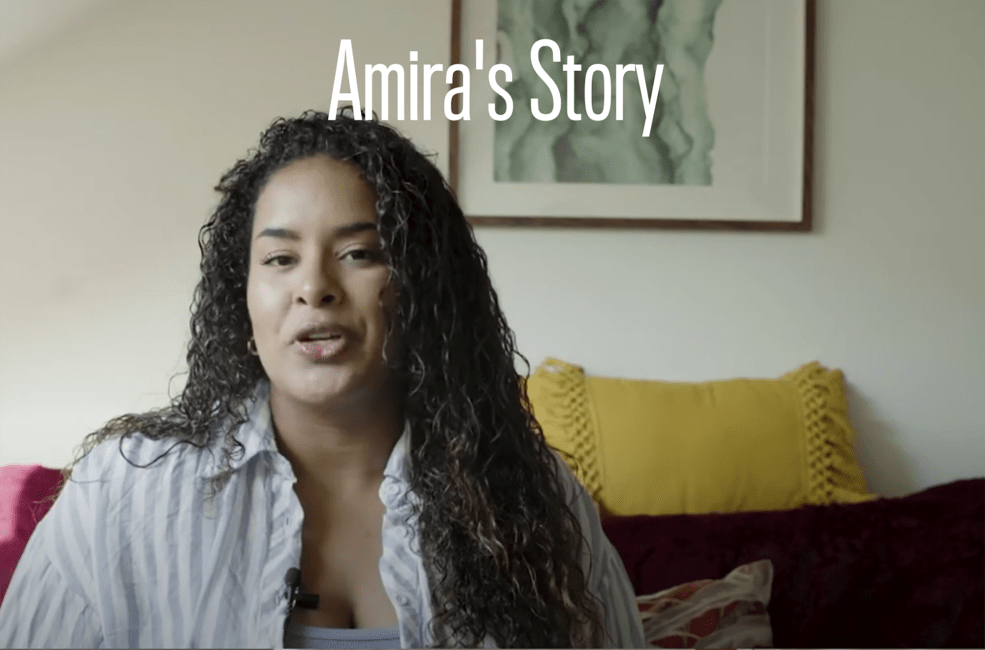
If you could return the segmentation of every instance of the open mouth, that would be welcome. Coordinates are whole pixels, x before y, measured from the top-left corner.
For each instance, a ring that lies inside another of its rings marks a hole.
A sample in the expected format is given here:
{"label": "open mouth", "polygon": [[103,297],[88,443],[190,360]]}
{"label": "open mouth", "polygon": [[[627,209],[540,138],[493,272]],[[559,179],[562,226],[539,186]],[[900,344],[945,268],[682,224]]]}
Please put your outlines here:
{"label": "open mouth", "polygon": [[339,334],[334,334],[304,339],[299,339],[297,343],[300,353],[310,361],[319,362],[331,361],[340,355],[346,349],[346,338]]}
{"label": "open mouth", "polygon": [[299,338],[298,341],[302,343],[337,340],[342,338],[341,334],[335,333],[329,333],[325,334],[321,334],[305,336]]}
{"label": "open mouth", "polygon": [[345,351],[348,339],[339,327],[315,327],[301,333],[297,339],[298,350],[308,361],[317,362],[332,361]]}

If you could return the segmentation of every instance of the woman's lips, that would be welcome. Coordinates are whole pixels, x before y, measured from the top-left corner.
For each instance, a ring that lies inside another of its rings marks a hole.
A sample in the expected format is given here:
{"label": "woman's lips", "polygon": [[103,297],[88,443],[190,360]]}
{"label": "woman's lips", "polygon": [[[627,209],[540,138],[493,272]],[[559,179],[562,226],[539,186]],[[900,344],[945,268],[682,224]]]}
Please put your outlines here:
{"label": "woman's lips", "polygon": [[330,361],[340,355],[344,350],[346,346],[347,340],[345,336],[337,336],[331,338],[300,341],[296,342],[299,352],[305,357],[311,361],[320,362]]}

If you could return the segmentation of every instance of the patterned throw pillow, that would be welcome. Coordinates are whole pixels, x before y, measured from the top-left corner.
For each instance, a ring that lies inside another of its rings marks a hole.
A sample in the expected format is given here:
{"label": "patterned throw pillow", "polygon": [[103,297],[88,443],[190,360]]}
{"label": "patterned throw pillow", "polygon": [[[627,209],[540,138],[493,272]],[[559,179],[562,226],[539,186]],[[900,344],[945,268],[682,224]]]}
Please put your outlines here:
{"label": "patterned throw pillow", "polygon": [[652,594],[636,597],[643,624],[645,639],[648,646],[662,648],[773,648],[773,636],[767,609],[770,599],[773,577],[773,566],[771,560],[761,560],[738,567],[722,580],[705,579],[687,583]]}

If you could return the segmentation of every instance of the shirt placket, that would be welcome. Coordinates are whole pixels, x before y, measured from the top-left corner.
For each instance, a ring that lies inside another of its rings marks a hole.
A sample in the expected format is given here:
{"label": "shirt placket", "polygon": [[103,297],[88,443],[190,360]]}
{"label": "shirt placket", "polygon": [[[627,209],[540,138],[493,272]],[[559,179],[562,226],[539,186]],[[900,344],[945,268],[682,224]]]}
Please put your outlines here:
{"label": "shirt placket", "polygon": [[267,552],[268,562],[264,572],[264,584],[261,592],[265,595],[259,618],[256,638],[264,639],[263,644],[268,647],[283,647],[285,630],[291,608],[291,586],[287,582],[288,571],[300,568],[303,518],[303,510],[293,487],[296,479],[288,461],[277,453],[270,460],[272,465],[269,480],[271,523]]}

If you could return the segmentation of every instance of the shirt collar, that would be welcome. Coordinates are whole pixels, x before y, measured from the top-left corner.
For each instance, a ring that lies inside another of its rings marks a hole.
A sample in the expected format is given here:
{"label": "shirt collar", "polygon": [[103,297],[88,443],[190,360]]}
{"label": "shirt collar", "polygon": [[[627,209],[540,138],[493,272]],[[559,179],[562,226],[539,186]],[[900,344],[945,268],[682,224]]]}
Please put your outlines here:
{"label": "shirt collar", "polygon": [[[252,393],[245,401],[247,412],[247,419],[239,428],[235,435],[236,440],[243,446],[235,449],[229,461],[229,471],[234,472],[248,463],[256,456],[266,453],[279,453],[276,445],[270,409],[269,392],[269,381],[261,380]],[[204,473],[207,478],[213,478],[221,473],[220,461],[225,443],[225,436],[214,441],[209,448],[212,457]]]}
{"label": "shirt collar", "polygon": [[410,435],[410,424],[406,421],[403,432],[395,444],[384,470],[384,476],[392,478],[401,481],[407,481],[409,461]]}
{"label": "shirt collar", "polygon": [[[240,427],[235,438],[243,445],[242,449],[237,448],[230,461],[229,470],[234,472],[248,463],[256,456],[267,453],[280,455],[276,442],[270,407],[270,390],[269,381],[264,379],[259,382],[253,393],[246,401],[248,419]],[[403,432],[396,442],[384,469],[384,476],[406,483],[409,460],[410,428],[409,421],[405,426]],[[219,460],[221,456],[224,439],[219,439],[211,446],[212,458],[205,473],[208,478],[216,476],[220,473]]]}

